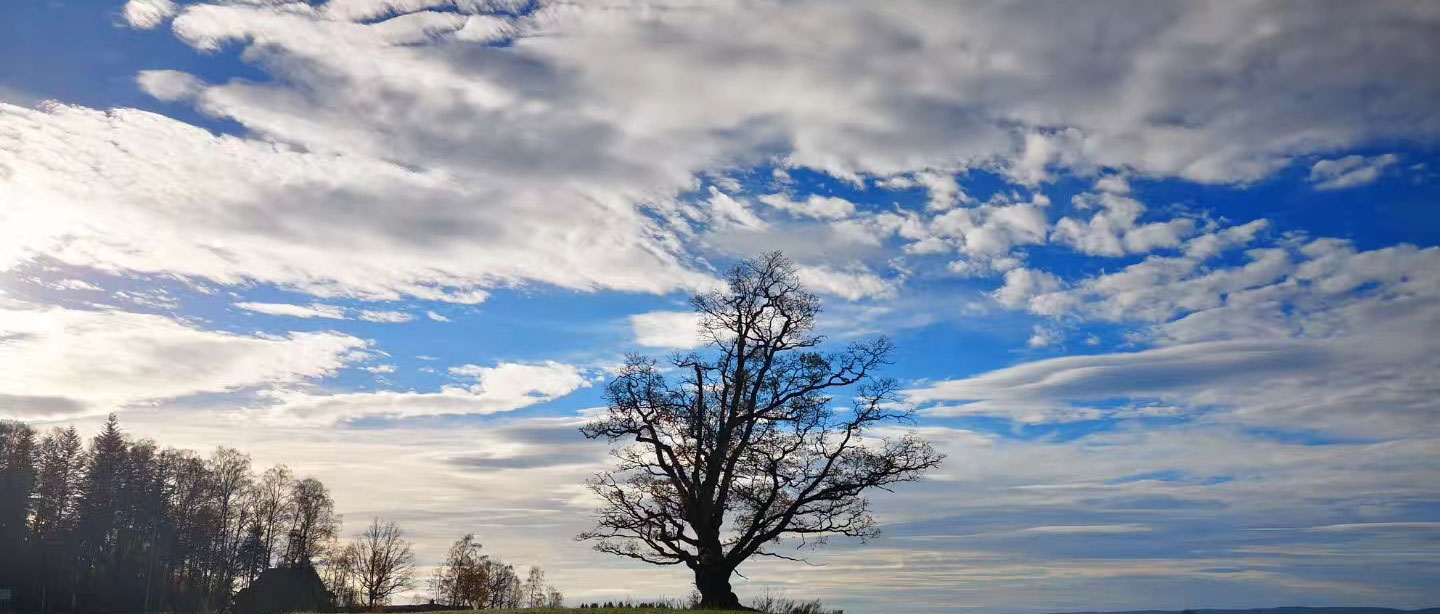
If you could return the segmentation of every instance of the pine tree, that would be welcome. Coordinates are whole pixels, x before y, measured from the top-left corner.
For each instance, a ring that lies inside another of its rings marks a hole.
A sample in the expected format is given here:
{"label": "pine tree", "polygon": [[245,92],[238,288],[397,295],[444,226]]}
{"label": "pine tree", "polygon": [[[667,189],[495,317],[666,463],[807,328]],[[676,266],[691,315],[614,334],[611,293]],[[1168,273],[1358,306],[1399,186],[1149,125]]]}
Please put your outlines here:
{"label": "pine tree", "polygon": [[40,442],[35,457],[37,480],[36,499],[30,528],[32,551],[33,586],[37,595],[35,601],[41,611],[49,611],[53,598],[68,590],[69,585],[61,582],[64,576],[56,573],[58,567],[68,569],[73,561],[75,515],[85,462],[82,439],[73,427],[66,429],[53,428]]}
{"label": "pine tree", "polygon": [[[36,478],[33,465],[34,445],[34,430],[21,422],[0,422],[0,552],[21,553],[26,550],[26,526],[31,507]],[[23,568],[19,556],[0,557],[0,586],[18,585]]]}
{"label": "pine tree", "polygon": [[[111,575],[115,567],[114,534],[119,511],[118,507],[128,444],[118,425],[116,416],[111,414],[101,432],[92,441],[87,456],[85,475],[80,487],[81,497],[76,513],[77,565],[71,576],[71,609],[75,610],[83,598],[99,602],[114,589]],[[82,596],[79,592],[83,585],[89,594]]]}

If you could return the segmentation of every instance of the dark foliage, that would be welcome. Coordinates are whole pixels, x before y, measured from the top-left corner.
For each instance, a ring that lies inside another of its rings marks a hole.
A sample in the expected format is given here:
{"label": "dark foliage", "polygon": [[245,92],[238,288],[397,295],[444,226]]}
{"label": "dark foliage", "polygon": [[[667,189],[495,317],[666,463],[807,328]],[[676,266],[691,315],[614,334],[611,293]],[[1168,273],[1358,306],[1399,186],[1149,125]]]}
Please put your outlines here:
{"label": "dark foliage", "polygon": [[511,566],[479,553],[480,545],[471,534],[458,542],[436,588],[440,603],[464,604],[462,608],[426,606],[385,608],[390,598],[412,586],[413,555],[398,525],[377,518],[348,544],[339,543],[340,520],[325,484],[313,478],[298,479],[282,464],[255,475],[248,455],[222,447],[205,459],[190,451],[158,448],[154,442],[126,437],[113,415],[87,446],[74,429],[53,429],[41,436],[25,423],[0,420],[0,587],[13,589],[12,607],[19,612],[169,612],[406,611],[558,605],[564,600],[559,591],[543,583],[543,572],[532,568],[529,581],[522,581]]}
{"label": "dark foliage", "polygon": [[338,531],[339,521],[324,485],[313,479],[296,481],[284,467],[273,468],[256,480],[248,455],[222,447],[205,459],[190,451],[158,448],[151,440],[131,440],[113,417],[87,445],[73,428],[39,433],[24,423],[0,420],[0,587],[12,588],[14,609],[24,612],[96,612],[219,611],[229,606],[233,592],[254,582],[263,570],[280,563],[309,569],[327,563],[321,555]]}

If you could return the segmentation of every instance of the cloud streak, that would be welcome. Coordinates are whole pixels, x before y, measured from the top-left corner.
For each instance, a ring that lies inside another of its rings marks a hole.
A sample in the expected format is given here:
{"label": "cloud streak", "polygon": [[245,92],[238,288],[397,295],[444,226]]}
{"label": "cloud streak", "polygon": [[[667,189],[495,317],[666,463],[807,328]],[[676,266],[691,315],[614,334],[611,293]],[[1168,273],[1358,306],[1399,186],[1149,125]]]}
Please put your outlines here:
{"label": "cloud streak", "polygon": [[38,419],[85,412],[104,412],[144,403],[258,386],[299,384],[332,374],[366,356],[367,341],[334,332],[298,332],[276,336],[244,335],[204,330],[169,317],[112,310],[89,311],[53,308],[0,310],[0,394],[9,395],[3,411],[11,417]]}

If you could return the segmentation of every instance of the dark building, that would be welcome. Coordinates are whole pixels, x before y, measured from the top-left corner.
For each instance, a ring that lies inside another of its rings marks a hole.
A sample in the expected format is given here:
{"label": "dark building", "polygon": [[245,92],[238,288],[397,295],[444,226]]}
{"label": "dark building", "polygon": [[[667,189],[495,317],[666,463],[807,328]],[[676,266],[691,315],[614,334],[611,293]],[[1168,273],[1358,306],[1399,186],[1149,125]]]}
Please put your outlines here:
{"label": "dark building", "polygon": [[280,567],[267,569],[249,586],[235,594],[232,611],[236,614],[265,614],[291,612],[321,612],[334,610],[334,595],[327,590],[314,568],[310,564],[291,567]]}

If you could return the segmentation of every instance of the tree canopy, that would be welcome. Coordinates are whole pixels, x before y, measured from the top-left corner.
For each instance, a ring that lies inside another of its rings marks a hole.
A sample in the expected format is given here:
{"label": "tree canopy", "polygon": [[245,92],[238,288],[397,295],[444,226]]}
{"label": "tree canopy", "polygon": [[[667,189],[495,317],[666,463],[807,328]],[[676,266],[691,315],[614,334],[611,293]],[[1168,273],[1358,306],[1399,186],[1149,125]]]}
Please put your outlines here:
{"label": "tree canopy", "polygon": [[[615,466],[593,478],[589,487],[603,500],[594,529],[578,537],[594,541],[597,550],[661,565],[685,565],[694,572],[703,607],[740,608],[728,580],[738,566],[753,555],[795,559],[772,548],[781,538],[798,538],[801,546],[821,544],[830,536],[871,537],[878,533],[865,491],[919,479],[944,458],[911,432],[883,437],[881,428],[909,421],[912,412],[895,399],[896,381],[875,375],[887,363],[894,346],[884,337],[831,349],[814,329],[822,303],[802,286],[794,264],[778,252],[740,263],[729,271],[724,289],[698,294],[691,301],[706,346],[700,351],[672,356],[666,366],[647,356],[631,355],[606,389],[608,412],[581,429],[586,436],[627,444],[614,450]],[[838,409],[834,400],[845,391],[849,404]]]}

